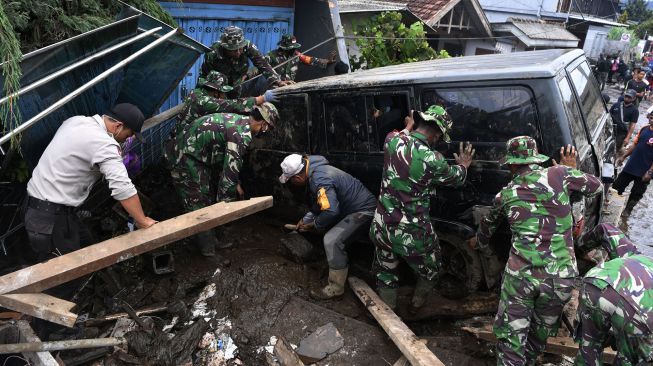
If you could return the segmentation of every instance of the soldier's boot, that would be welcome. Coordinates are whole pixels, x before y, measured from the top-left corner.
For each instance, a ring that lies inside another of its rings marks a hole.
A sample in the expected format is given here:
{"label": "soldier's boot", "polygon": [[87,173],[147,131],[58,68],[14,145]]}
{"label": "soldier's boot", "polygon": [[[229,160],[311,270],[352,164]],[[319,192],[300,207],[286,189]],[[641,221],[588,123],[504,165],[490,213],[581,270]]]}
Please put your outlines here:
{"label": "soldier's boot", "polygon": [[196,242],[201,254],[206,257],[211,257],[215,259],[215,261],[222,265],[227,266],[230,264],[230,260],[218,254],[216,254],[215,249],[218,244],[218,240],[217,239],[211,230],[200,232],[201,233],[196,234],[195,239]]}
{"label": "soldier's boot", "polygon": [[348,272],[348,268],[338,270],[330,269],[328,279],[328,284],[324,287],[318,291],[312,290],[310,291],[310,295],[313,299],[320,300],[326,300],[330,299],[339,298],[343,296],[344,292],[345,284],[347,277]]}
{"label": "soldier's boot", "polygon": [[432,280],[431,281],[424,279],[420,277],[417,282],[414,291],[412,299],[407,312],[411,315],[416,315],[419,310],[425,303],[428,297],[428,296],[435,286],[436,282]]}
{"label": "soldier's boot", "polygon": [[396,310],[397,306],[397,297],[398,291],[396,288],[392,288],[383,286],[378,289],[378,293],[379,297],[383,300],[388,307],[394,311]]}

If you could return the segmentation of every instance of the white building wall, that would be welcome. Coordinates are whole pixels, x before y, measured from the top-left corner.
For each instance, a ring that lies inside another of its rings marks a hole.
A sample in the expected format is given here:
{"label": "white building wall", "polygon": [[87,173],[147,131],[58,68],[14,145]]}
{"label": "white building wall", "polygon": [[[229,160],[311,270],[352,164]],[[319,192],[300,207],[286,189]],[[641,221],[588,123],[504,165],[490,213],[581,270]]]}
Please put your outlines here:
{"label": "white building wall", "polygon": [[584,43],[583,50],[588,58],[598,59],[599,55],[603,53],[609,29],[609,27],[602,26],[590,25],[588,29],[587,35]]}
{"label": "white building wall", "polygon": [[497,0],[479,0],[480,5],[484,8],[491,8],[506,11],[528,11],[537,14],[538,10],[548,12],[556,12],[558,7],[559,0],[519,0],[515,1]]}

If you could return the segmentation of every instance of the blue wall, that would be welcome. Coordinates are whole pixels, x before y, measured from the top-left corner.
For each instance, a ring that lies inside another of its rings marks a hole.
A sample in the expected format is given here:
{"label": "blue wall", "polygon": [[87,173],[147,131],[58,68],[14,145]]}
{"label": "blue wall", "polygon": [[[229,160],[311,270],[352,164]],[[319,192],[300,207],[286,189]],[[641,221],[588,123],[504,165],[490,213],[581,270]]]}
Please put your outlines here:
{"label": "blue wall", "polygon": [[[225,26],[234,25],[243,29],[246,38],[255,43],[261,52],[266,53],[275,48],[283,33],[293,33],[293,22],[294,12],[292,8],[269,7],[259,6],[242,6],[218,4],[190,3],[160,2],[161,6],[167,10],[184,30],[187,35],[209,47],[218,40]],[[203,56],[193,66],[166,103],[162,106],[161,110],[165,110],[182,102],[183,96],[195,87],[200,67],[203,61]]]}

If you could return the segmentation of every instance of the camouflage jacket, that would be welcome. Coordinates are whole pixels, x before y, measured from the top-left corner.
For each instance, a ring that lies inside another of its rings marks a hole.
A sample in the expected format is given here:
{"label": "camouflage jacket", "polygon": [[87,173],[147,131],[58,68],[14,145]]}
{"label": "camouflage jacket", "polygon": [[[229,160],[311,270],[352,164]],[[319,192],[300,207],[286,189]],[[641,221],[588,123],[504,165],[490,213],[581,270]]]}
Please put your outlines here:
{"label": "camouflage jacket", "polygon": [[640,317],[634,318],[644,323],[653,332],[653,258],[643,255],[636,254],[620,258],[613,259],[603,263],[590,270],[584,278],[584,282],[589,283],[601,289],[603,289],[609,286],[616,290],[628,303],[638,310]]}
{"label": "camouflage jacket", "polygon": [[512,233],[512,246],[505,271],[515,276],[528,275],[538,278],[556,277],[561,278],[570,278],[578,275],[572,237],[572,221],[570,198],[571,192],[579,192],[587,197],[599,194],[602,190],[602,184],[598,178],[575,169],[560,165],[551,167],[546,169],[536,165],[525,166],[496,196],[492,210],[481,222],[477,234],[479,248],[487,248],[490,239],[503,219],[507,217]]}
{"label": "camouflage jacket", "polygon": [[216,113],[225,113],[248,114],[252,111],[254,106],[256,106],[256,97],[233,99],[221,99],[210,96],[203,87],[193,89],[184,101],[184,111],[180,114],[178,127],[182,127],[205,115]]}
{"label": "camouflage jacket", "polygon": [[582,236],[582,237],[576,245],[578,252],[584,254],[589,252],[593,249],[600,247],[606,251],[610,259],[614,259],[631,255],[641,254],[636,245],[618,228],[611,224],[605,223],[601,223],[589,232]]}
{"label": "camouflage jacket", "polygon": [[437,185],[456,186],[462,184],[466,177],[466,169],[459,165],[450,166],[440,153],[430,148],[426,136],[418,132],[414,131],[407,135],[403,132],[392,131],[388,134],[385,140],[384,151],[384,165],[380,193],[377,205],[374,222],[382,227],[400,225],[404,231],[412,231],[424,233],[428,236],[434,236],[429,210],[431,196],[435,195]]}
{"label": "camouflage jacket", "polygon": [[288,57],[282,50],[276,49],[269,52],[266,56],[266,58],[272,67],[276,67],[278,65],[291,59],[292,60],[282,66],[275,69],[280,75],[282,80],[290,80],[295,81],[299,63],[301,62],[306,65],[315,66],[325,69],[327,65],[326,61],[318,58],[305,55],[295,49],[294,55]]}
{"label": "camouflage jacket", "polygon": [[174,164],[180,163],[181,157],[185,155],[205,164],[214,169],[221,169],[218,185],[218,200],[230,199],[236,196],[236,186],[239,181],[239,174],[247,148],[252,140],[248,118],[239,115],[223,113],[217,113],[201,117],[192,122],[182,133],[175,136],[175,142],[172,156],[167,156],[168,161]]}
{"label": "camouflage jacket", "polygon": [[200,77],[204,77],[212,70],[219,71],[227,77],[229,86],[238,87],[243,82],[248,70],[248,60],[250,60],[257,69],[268,79],[269,83],[273,83],[279,80],[279,76],[272,68],[254,44],[248,40],[239,59],[233,59],[223,54],[224,50],[218,41],[211,46],[211,51],[206,54],[201,69]]}

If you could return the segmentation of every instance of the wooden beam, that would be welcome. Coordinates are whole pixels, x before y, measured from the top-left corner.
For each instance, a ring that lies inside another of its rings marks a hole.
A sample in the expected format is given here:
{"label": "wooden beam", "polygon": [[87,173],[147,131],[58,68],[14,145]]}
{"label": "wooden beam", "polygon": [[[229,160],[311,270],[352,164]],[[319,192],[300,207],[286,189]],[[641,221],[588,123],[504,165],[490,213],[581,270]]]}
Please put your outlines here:
{"label": "wooden beam", "polygon": [[[52,355],[48,352],[26,352],[22,354],[29,362],[31,365],[38,366],[59,366],[59,364]],[[32,329],[27,321],[22,320],[17,322],[17,326],[19,331],[20,337],[20,342],[39,342],[41,341],[36,335]]]}
{"label": "wooden beam", "polygon": [[453,8],[450,12],[450,14],[448,24],[447,33],[450,34],[451,30],[451,29],[453,18],[454,9]]}
{"label": "wooden beam", "polygon": [[363,303],[408,360],[412,366],[445,366],[417,337],[401,320],[377,295],[365,282],[355,277],[350,277],[349,282],[350,286],[356,295]]}
{"label": "wooden beam", "polygon": [[[549,337],[545,348],[545,352],[553,354],[564,355],[571,357],[576,357],[578,350],[578,346],[570,337]],[[496,342],[497,340],[491,329],[487,328],[462,327],[462,330],[466,331],[479,338],[491,342]],[[612,363],[616,355],[616,352],[610,348],[605,348],[603,354],[603,362]]]}
{"label": "wooden beam", "polygon": [[73,327],[77,318],[77,314],[70,312],[77,304],[42,293],[25,293],[17,294],[13,294],[8,294],[0,295],[0,305],[13,310],[68,327]]}
{"label": "wooden beam", "polygon": [[144,121],[141,133],[161,123],[169,120],[175,117],[184,110],[184,103],[182,103],[165,111]]}
{"label": "wooden beam", "polygon": [[296,353],[291,346],[287,342],[284,337],[280,336],[274,348],[274,353],[278,360],[281,366],[304,366],[304,364]]}
{"label": "wooden beam", "polygon": [[40,292],[45,290],[139,255],[178,240],[263,210],[272,206],[273,200],[271,196],[264,196],[244,201],[224,202],[219,203],[158,223],[147,229],[137,230],[102,242],[11,273],[0,277],[0,294],[16,292]]}

